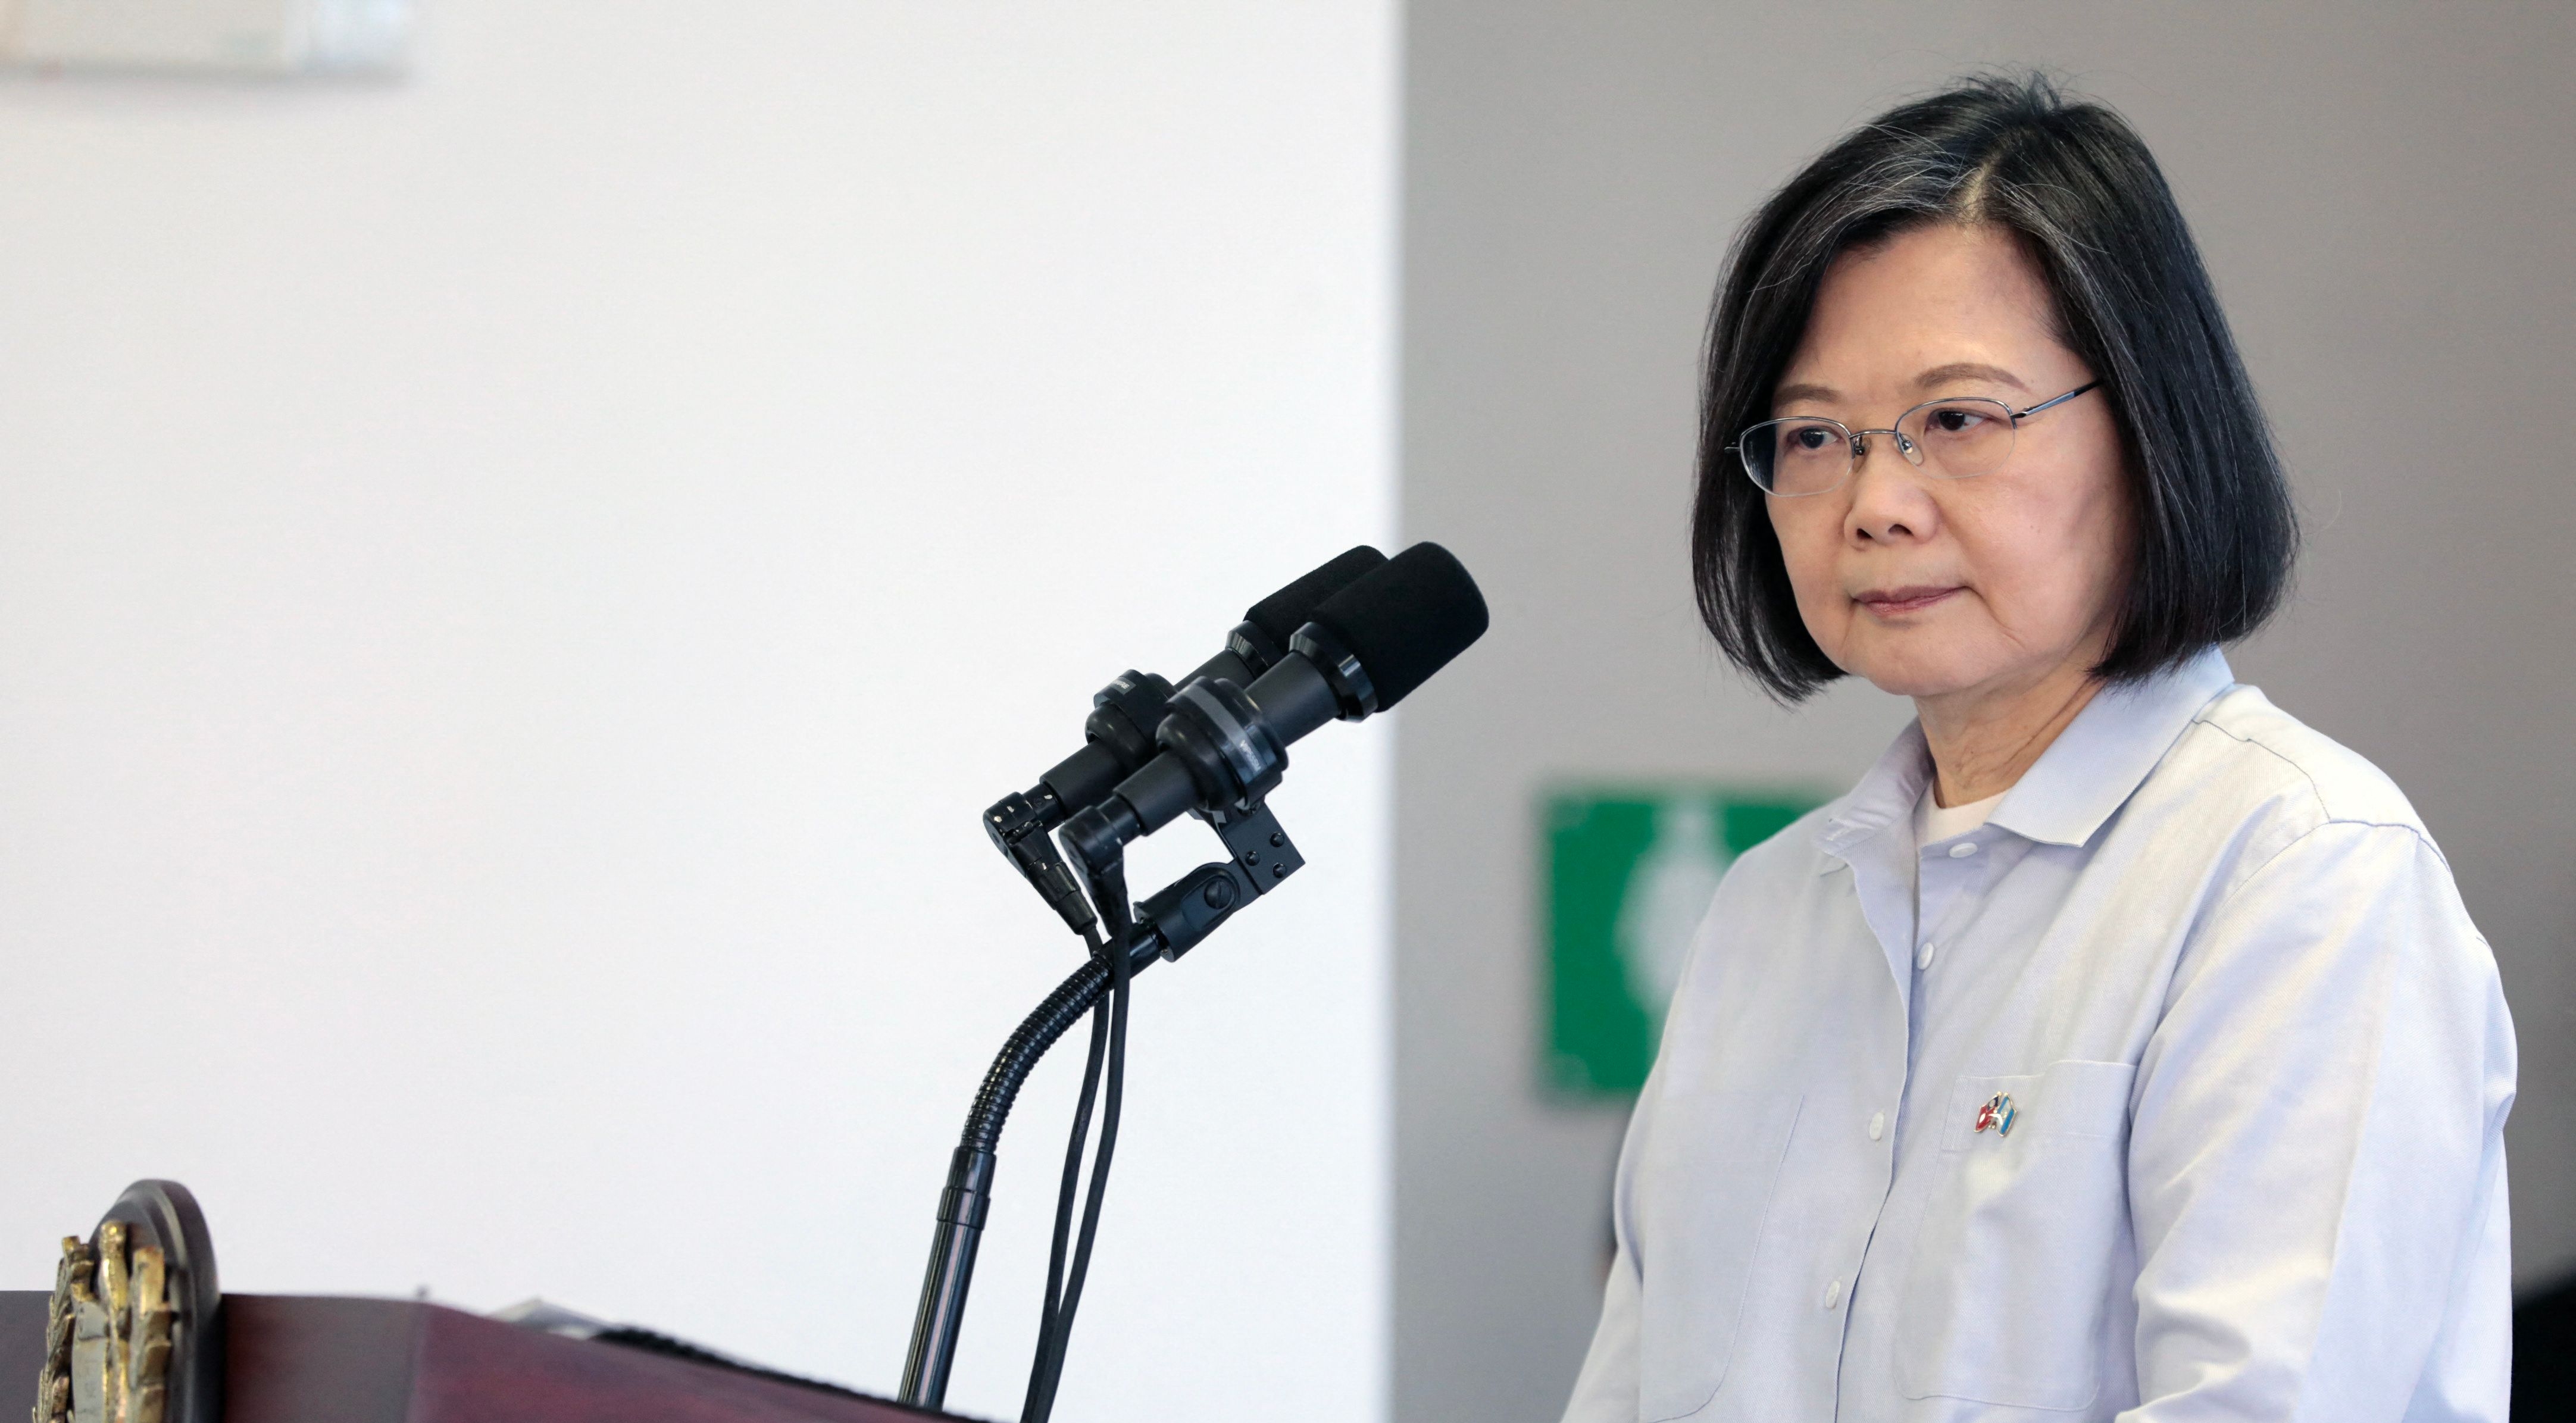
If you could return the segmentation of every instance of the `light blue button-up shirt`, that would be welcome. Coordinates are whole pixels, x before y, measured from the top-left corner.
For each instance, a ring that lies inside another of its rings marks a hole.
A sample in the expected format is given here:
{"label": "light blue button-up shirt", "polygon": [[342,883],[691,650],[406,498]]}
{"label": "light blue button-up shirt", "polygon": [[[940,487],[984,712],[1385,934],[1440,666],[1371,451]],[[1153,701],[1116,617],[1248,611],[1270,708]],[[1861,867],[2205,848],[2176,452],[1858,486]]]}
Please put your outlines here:
{"label": "light blue button-up shirt", "polygon": [[1975,832],[1918,848],[1911,815],[1932,771],[1920,728],[1910,728],[1851,792],[1740,859],[1716,891],[1629,1131],[1614,1192],[1618,1246],[1597,1334],[1565,1418],[1571,1423],[1671,1420],[2313,1420],[2317,1423],[2505,1418],[2511,1341],[2503,1129],[2515,1088],[2515,1045],[2492,959],[2414,809],[2376,768],[2271,706],[2212,650],[2175,672],[2099,693]]}

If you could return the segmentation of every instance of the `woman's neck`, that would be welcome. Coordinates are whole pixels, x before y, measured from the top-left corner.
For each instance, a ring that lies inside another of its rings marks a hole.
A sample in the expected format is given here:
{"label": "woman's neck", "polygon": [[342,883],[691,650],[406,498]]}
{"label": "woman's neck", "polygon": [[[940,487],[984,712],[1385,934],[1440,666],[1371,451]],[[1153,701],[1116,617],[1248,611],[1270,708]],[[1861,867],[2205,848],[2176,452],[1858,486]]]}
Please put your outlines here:
{"label": "woman's neck", "polygon": [[1915,701],[1934,765],[1936,804],[1947,809],[1999,795],[2016,783],[2092,699],[2102,683],[2090,673],[2092,658],[2073,659],[2029,682],[2002,687],[1984,686]]}

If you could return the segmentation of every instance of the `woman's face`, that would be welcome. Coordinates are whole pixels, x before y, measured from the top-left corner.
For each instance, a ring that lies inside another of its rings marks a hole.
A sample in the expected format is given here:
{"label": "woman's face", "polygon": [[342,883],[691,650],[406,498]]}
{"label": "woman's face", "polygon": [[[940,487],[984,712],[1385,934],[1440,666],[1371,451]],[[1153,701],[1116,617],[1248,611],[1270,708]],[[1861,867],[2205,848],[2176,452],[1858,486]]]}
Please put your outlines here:
{"label": "woman's face", "polygon": [[[2094,391],[2023,421],[2007,461],[1987,475],[1945,480],[1909,464],[1886,434],[1868,436],[1868,455],[1845,486],[1825,494],[1766,500],[1804,625],[1832,662],[1889,692],[1923,699],[2014,692],[2090,666],[2106,649],[2131,539],[2120,443],[2105,392]],[[1840,255],[1824,278],[1803,339],[1775,391],[1773,415],[1826,414],[1854,430],[1891,427],[1908,408],[1942,396],[1984,396],[2022,410],[2096,378],[2055,336],[2048,290],[2011,232],[1944,223],[1905,232],[1877,246]]]}

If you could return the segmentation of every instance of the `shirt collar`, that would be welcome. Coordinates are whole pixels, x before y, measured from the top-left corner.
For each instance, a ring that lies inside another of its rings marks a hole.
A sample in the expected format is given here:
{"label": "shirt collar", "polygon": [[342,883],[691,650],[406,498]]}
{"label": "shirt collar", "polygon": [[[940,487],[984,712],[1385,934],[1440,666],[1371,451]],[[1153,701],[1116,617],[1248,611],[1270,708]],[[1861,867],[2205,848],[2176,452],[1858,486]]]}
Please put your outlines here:
{"label": "shirt collar", "polygon": [[1918,720],[1909,723],[1866,774],[1816,830],[1815,846],[1834,860],[1849,861],[1853,849],[1897,821],[1910,816],[1933,772],[1928,743]]}
{"label": "shirt collar", "polygon": [[[1988,822],[2040,843],[2083,846],[2137,788],[2201,709],[2235,682],[2222,653],[2212,646],[2179,667],[2136,682],[2102,688],[2006,795]],[[1910,723],[1817,831],[1815,846],[1834,859],[1847,860],[1852,849],[1895,822],[1910,815],[1933,771],[1920,720]]]}

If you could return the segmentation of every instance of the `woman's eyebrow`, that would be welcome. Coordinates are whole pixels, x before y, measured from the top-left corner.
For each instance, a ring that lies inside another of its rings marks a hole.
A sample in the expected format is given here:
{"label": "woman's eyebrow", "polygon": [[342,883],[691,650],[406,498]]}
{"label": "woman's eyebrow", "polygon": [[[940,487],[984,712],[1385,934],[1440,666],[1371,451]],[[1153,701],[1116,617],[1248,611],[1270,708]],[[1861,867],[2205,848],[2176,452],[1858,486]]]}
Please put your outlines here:
{"label": "woman's eyebrow", "polygon": [[2030,388],[2011,372],[1995,366],[1978,363],[1952,363],[1927,370],[1916,377],[1914,382],[1919,390],[1963,380],[1982,380],[2000,382],[2028,393]]}
{"label": "woman's eyebrow", "polygon": [[1775,406],[1801,401],[1812,401],[1830,404],[1837,398],[1837,392],[1830,388],[1818,384],[1801,382],[1776,387],[1772,400]]}

